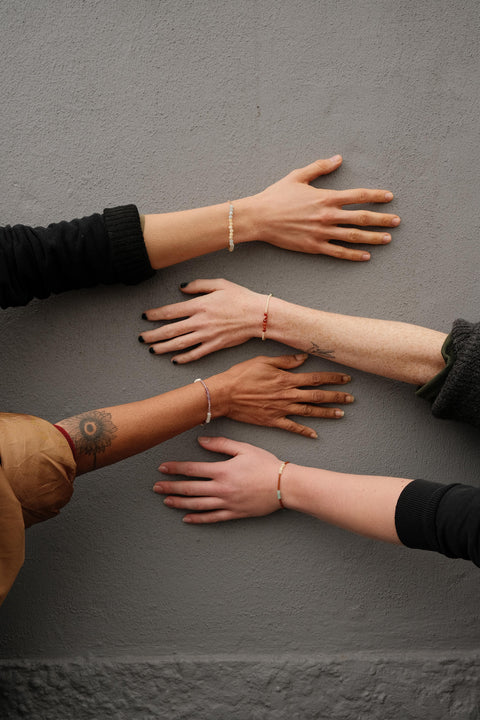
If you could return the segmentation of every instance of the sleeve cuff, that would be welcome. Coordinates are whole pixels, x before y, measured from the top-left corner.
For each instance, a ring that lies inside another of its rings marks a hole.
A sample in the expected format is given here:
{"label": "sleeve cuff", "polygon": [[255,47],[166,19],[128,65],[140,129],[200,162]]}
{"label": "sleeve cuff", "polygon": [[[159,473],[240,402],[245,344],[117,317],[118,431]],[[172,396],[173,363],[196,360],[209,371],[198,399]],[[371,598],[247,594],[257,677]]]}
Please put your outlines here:
{"label": "sleeve cuff", "polygon": [[151,266],[143,237],[141,222],[137,207],[133,205],[127,205],[103,210],[106,229],[112,246],[112,260],[120,282],[131,285],[136,284],[154,275],[154,271]]}
{"label": "sleeve cuff", "polygon": [[436,515],[438,507],[444,495],[453,486],[421,480],[414,480],[405,487],[398,499],[395,511],[395,525],[398,536],[403,545],[412,548],[436,551],[440,551],[436,530]]}
{"label": "sleeve cuff", "polygon": [[451,334],[449,334],[444,343],[441,350],[445,363],[445,367],[425,384],[416,390],[416,394],[417,396],[425,399],[433,404],[439,394],[456,359],[456,355],[453,343],[453,339]]}

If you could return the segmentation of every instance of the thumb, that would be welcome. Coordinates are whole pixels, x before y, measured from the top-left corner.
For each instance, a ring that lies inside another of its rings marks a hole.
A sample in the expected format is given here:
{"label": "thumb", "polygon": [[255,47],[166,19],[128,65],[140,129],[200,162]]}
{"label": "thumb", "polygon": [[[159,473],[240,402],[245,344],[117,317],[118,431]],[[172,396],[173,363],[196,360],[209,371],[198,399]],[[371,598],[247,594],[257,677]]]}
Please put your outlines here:
{"label": "thumb", "polygon": [[296,368],[302,365],[306,361],[308,357],[308,353],[299,353],[294,355],[284,355],[282,356],[269,358],[271,364],[278,368],[284,369],[286,370]]}
{"label": "thumb", "polygon": [[222,285],[225,281],[218,279],[199,279],[186,283],[182,283],[180,286],[181,291],[188,294],[209,293],[221,289]]}
{"label": "thumb", "polygon": [[302,182],[310,183],[318,177],[324,175],[328,174],[337,169],[341,164],[343,160],[340,155],[336,155],[328,159],[319,159],[308,165],[303,168],[298,169],[296,172],[298,179]]}
{"label": "thumb", "polygon": [[207,450],[228,455],[234,456],[238,455],[247,444],[239,442],[223,437],[216,437],[200,436],[198,439],[198,443]]}

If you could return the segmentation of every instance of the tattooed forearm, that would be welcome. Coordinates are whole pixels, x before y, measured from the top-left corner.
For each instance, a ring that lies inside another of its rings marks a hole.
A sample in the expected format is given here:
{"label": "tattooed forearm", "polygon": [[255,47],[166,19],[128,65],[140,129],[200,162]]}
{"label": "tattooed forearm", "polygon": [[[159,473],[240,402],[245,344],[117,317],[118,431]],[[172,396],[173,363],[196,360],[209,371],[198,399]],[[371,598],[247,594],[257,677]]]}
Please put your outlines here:
{"label": "tattooed forearm", "polygon": [[100,410],[94,410],[61,421],[61,425],[69,434],[75,446],[78,460],[82,456],[92,456],[93,466],[91,469],[95,469],[97,462],[97,455],[105,452],[107,448],[111,446],[112,442],[116,435],[118,429],[113,422],[111,413]]}
{"label": "tattooed forearm", "polygon": [[316,343],[312,341],[311,346],[307,351],[309,354],[321,357],[332,361],[335,357],[335,350],[329,350],[321,349]]}

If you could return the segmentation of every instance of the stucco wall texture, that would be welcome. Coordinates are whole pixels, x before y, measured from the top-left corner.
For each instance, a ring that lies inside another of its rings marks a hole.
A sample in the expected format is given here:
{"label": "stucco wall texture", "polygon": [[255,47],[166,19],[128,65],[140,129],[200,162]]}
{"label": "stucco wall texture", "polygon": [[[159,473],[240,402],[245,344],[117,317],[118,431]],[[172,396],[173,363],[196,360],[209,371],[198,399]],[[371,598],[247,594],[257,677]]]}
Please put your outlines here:
{"label": "stucco wall texture", "polygon": [[[199,277],[223,277],[294,302],[330,311],[413,322],[447,332],[455,316],[478,320],[479,8],[477,1],[393,0],[262,2],[45,0],[41,3],[4,0],[0,3],[0,216],[3,223],[41,224],[85,215],[118,204],[135,201],[142,212],[159,212],[205,205],[257,192],[292,169],[339,152],[345,157],[342,169],[318,183],[328,188],[385,187],[396,193],[391,207],[403,218],[390,246],[374,248],[368,265],[291,253],[260,244],[217,253],[162,271],[141,286],[91,289],[54,297],[0,314],[2,345],[0,384],[4,410],[37,414],[52,421],[88,409],[127,402],[163,392],[261,353],[282,354],[284,346],[254,341],[181,367],[149,354],[137,341],[143,310],[180,299],[178,284]],[[28,532],[25,566],[0,613],[0,716],[12,718],[279,718],[478,718],[479,570],[464,562],[378,544],[294,513],[209,527],[188,527],[151,492],[161,460],[208,457],[196,444],[197,428],[140,456],[79,479],[73,499],[58,518]],[[434,419],[410,386],[353,372],[356,401],[340,422],[311,421],[320,436],[316,441],[221,420],[209,432],[255,443],[292,461],[339,470],[478,484],[478,432],[469,427]],[[310,357],[306,370],[331,369],[329,362]]]}

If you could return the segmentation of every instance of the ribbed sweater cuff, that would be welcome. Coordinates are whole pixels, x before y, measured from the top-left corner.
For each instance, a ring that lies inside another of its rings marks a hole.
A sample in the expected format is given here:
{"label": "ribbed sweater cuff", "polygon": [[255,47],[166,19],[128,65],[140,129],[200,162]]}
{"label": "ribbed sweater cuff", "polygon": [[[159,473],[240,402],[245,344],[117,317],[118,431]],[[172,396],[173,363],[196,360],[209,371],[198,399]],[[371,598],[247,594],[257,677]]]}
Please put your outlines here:
{"label": "ribbed sweater cuff", "polygon": [[152,276],[154,272],[150,264],[143,236],[138,210],[135,205],[127,205],[104,210],[104,216],[105,226],[111,243],[113,264],[118,276],[118,280],[126,284],[135,284]]}
{"label": "ribbed sweater cuff", "polygon": [[450,489],[452,485],[444,485],[423,480],[414,480],[404,488],[397,502],[395,513],[395,524],[399,540],[407,547],[426,550],[439,551],[439,545],[435,528],[436,513],[440,502],[444,494]]}

